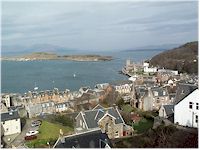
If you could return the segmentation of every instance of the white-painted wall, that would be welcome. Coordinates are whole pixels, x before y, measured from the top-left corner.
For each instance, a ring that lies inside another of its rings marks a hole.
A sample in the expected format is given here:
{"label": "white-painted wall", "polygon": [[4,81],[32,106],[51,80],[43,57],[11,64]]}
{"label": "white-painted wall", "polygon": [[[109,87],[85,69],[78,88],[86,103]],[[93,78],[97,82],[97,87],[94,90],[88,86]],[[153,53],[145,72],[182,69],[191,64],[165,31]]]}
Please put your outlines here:
{"label": "white-painted wall", "polygon": [[[179,125],[191,127],[196,127],[196,128],[198,127],[198,123],[196,123],[196,115],[198,115],[199,110],[196,109],[196,103],[200,104],[199,103],[199,98],[200,94],[198,89],[197,89],[191,93],[191,94],[186,97],[180,102],[176,105],[175,104],[174,113],[174,123],[178,123]],[[193,102],[192,109],[189,108],[189,102]]]}
{"label": "white-painted wall", "polygon": [[15,133],[21,133],[21,122],[19,117],[18,119],[15,119],[2,122],[4,121],[1,121],[1,123],[3,127],[5,132],[4,133],[5,137],[7,135],[17,134]]}
{"label": "white-painted wall", "polygon": [[153,72],[157,72],[157,68],[156,67],[152,68],[144,67],[144,72],[148,73]]}
{"label": "white-painted wall", "polygon": [[115,86],[115,90],[121,94],[123,94],[130,93],[132,89],[132,83],[130,86],[129,84],[125,84],[123,85]]}

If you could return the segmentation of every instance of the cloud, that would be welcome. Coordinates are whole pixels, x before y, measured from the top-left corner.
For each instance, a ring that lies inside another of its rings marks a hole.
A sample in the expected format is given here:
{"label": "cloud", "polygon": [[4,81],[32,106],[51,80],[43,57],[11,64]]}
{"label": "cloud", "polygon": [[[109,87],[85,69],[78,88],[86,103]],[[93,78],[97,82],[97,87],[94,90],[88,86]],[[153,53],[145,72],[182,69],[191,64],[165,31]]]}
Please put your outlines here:
{"label": "cloud", "polygon": [[[5,45],[12,43],[16,45],[24,45],[50,43],[51,44],[81,49],[94,49],[98,50],[105,49],[126,49],[128,48],[149,45],[155,45],[152,42],[167,44],[177,42],[179,43],[199,38],[195,32],[198,32],[198,2],[193,1],[189,2],[160,2],[156,1],[146,2],[132,2],[134,1],[118,2],[58,2],[4,2],[2,4],[2,44]],[[166,41],[166,37],[170,36],[170,33],[174,37]],[[184,37],[179,38],[178,36],[182,32]],[[177,37],[173,35],[177,33]],[[152,37],[151,35],[157,35]]]}

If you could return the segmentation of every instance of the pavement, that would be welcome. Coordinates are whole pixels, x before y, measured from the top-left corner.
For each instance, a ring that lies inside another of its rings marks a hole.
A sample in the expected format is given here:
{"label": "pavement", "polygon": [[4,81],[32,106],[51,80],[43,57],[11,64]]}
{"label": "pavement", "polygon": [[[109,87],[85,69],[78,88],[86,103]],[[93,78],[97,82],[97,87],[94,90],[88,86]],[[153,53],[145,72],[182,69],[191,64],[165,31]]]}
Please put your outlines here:
{"label": "pavement", "polygon": [[[26,148],[25,144],[24,146],[25,142],[24,137],[25,137],[27,132],[31,130],[38,130],[39,127],[31,127],[31,122],[35,119],[28,119],[27,118],[26,123],[23,128],[21,133],[20,134],[16,134],[8,136],[6,136],[3,138],[6,144],[7,144],[6,148],[14,148],[12,147],[19,148]],[[10,138],[9,142],[8,139],[8,138]]]}

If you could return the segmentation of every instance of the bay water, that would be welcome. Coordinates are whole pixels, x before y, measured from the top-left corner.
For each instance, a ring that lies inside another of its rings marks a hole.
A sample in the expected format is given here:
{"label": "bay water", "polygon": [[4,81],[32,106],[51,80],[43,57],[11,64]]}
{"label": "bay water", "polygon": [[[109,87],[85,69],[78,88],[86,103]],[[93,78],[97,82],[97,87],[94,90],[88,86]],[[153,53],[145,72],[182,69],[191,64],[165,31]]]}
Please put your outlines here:
{"label": "bay water", "polygon": [[144,50],[140,51],[138,50],[136,51],[121,51],[113,52],[115,51],[101,52],[75,52],[70,54],[97,54],[110,56],[114,57],[112,61],[87,62],[68,61],[62,60],[24,61],[1,61],[1,93],[24,93],[34,89],[36,85],[39,89],[37,90],[50,90],[56,87],[60,90],[68,89],[72,91],[78,90],[81,86],[89,86],[92,88],[99,83],[108,83],[113,82],[119,80],[127,80],[128,77],[119,73],[119,72],[125,64],[126,59],[131,59],[135,62],[140,62],[143,60],[149,59],[162,51]]}

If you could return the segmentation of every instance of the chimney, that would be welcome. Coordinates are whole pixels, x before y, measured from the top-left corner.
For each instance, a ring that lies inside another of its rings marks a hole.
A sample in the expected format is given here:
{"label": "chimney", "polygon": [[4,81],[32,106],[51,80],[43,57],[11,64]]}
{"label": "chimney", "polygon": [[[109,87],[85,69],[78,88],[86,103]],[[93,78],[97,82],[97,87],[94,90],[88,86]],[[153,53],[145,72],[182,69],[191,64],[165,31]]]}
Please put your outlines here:
{"label": "chimney", "polygon": [[114,109],[117,109],[119,107],[115,104],[113,104]]}

